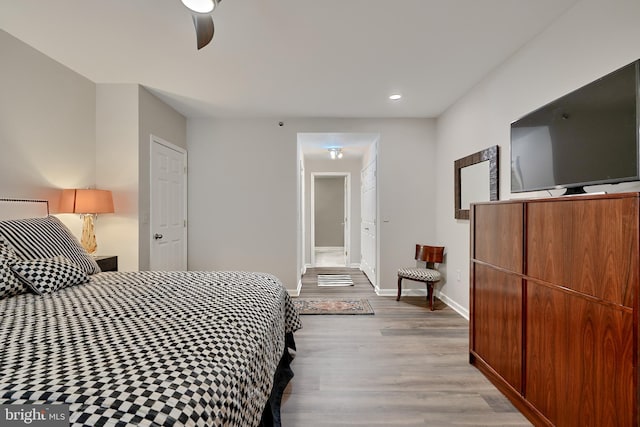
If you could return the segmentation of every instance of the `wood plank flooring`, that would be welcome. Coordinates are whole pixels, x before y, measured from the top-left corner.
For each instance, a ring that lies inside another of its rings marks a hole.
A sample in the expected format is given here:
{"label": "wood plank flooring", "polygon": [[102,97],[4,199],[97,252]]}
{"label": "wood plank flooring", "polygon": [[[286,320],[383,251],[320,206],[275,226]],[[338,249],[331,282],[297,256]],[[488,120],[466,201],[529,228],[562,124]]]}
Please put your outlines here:
{"label": "wood plank flooring", "polygon": [[[376,315],[302,315],[303,329],[295,334],[298,351],[292,366],[295,375],[288,387],[283,400],[282,419],[284,427],[375,426],[526,426],[531,425],[485,377],[468,363],[468,322],[441,302],[436,301],[436,311],[429,312],[425,297],[404,297],[397,303],[393,297],[378,297],[366,277],[359,270],[339,268],[317,268],[308,270],[303,278],[302,297],[367,297]],[[354,287],[322,288],[316,285],[317,274],[352,274]]]}

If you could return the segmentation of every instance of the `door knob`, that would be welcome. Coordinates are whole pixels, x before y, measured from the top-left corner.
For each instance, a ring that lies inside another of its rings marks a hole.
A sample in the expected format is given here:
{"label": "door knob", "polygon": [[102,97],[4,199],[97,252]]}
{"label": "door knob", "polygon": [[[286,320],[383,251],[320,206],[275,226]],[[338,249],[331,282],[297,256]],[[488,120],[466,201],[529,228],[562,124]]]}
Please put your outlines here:
{"label": "door knob", "polygon": [[155,235],[154,233],[154,239],[159,240],[157,239],[162,239],[163,237],[163,235],[161,234],[156,233]]}

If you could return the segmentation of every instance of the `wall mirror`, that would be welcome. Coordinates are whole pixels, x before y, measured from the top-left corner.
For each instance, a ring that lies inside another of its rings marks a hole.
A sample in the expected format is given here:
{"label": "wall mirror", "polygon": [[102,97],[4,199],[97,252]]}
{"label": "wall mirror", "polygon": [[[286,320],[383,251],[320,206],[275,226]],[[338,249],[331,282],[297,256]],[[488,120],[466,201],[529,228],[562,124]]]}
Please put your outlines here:
{"label": "wall mirror", "polygon": [[454,181],[455,219],[469,219],[469,209],[471,203],[498,200],[499,176],[499,147],[496,145],[457,160],[454,163]]}

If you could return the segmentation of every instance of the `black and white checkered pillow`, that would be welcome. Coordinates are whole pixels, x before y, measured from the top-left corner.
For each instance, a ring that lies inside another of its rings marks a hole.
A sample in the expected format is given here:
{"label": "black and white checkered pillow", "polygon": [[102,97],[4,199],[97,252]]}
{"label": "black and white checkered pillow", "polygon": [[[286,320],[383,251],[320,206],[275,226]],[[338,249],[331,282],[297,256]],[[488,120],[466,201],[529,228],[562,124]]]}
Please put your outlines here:
{"label": "black and white checkered pillow", "polygon": [[87,274],[71,261],[65,257],[59,256],[52,258],[21,261],[11,266],[12,271],[37,294],[42,295],[53,292],[63,288],[87,282],[88,278]]}
{"label": "black and white checkered pillow", "polygon": [[101,271],[94,259],[90,256],[66,226],[55,217],[49,216],[45,218],[34,218],[0,221],[0,243],[12,247],[22,260],[29,260],[47,258],[62,255],[69,259],[88,274],[93,274]]}
{"label": "black and white checkered pillow", "polygon": [[9,263],[5,260],[0,259],[0,299],[28,292],[29,287],[20,281],[18,279],[14,274]]}
{"label": "black and white checkered pillow", "polygon": [[20,259],[11,246],[3,245],[5,244],[0,243],[0,260],[13,260],[17,261]]}
{"label": "black and white checkered pillow", "polygon": [[0,299],[19,294],[28,292],[30,288],[25,284],[19,281],[11,269],[11,265],[21,260],[19,259],[11,247],[0,245]]}

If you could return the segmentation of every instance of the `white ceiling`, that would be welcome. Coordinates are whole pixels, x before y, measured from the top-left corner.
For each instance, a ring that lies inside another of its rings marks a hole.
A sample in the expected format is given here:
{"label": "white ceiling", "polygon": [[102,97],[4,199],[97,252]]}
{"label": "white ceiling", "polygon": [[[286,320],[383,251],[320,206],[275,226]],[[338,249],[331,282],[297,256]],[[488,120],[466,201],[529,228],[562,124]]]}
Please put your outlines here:
{"label": "white ceiling", "polygon": [[[200,51],[196,49],[195,34],[190,14],[178,0],[0,0],[0,28],[97,83],[137,83],[147,86],[188,117],[436,117],[496,67],[578,0],[223,0],[214,13],[216,33],[212,43]],[[401,101],[391,102],[387,95],[399,91],[405,96]]]}

